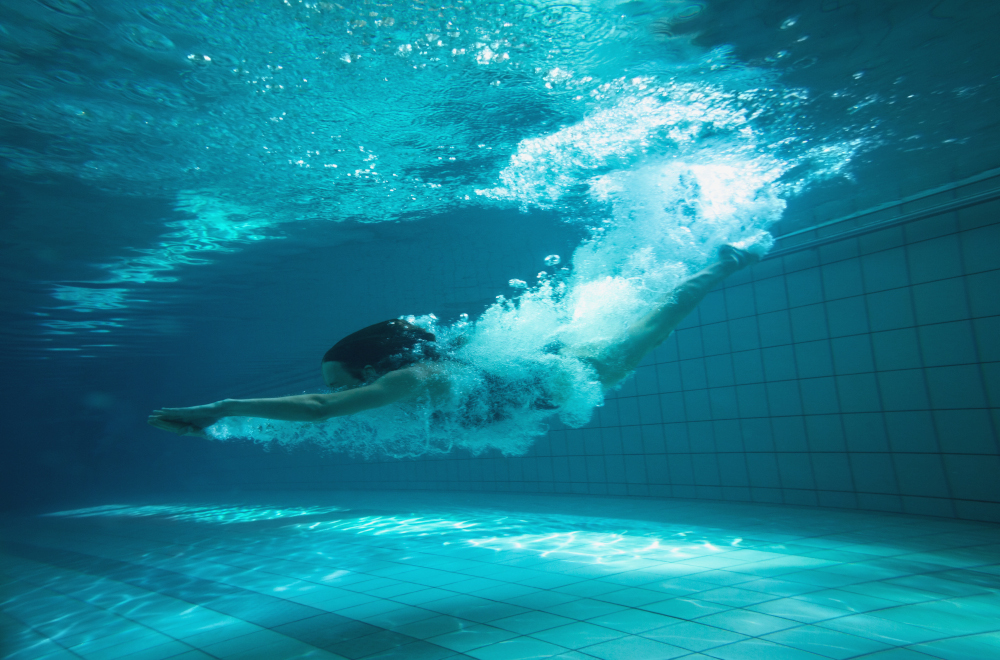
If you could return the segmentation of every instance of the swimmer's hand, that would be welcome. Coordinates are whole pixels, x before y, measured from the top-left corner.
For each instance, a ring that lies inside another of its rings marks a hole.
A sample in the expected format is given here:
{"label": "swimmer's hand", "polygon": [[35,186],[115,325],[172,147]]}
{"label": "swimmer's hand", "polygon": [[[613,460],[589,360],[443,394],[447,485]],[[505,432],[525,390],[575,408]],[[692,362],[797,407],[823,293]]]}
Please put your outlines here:
{"label": "swimmer's hand", "polygon": [[150,416],[148,423],[153,426],[162,430],[181,435],[196,436],[205,438],[209,437],[205,434],[204,429],[187,424],[172,422]]}
{"label": "swimmer's hand", "polygon": [[167,408],[153,411],[147,421],[151,425],[162,430],[182,435],[192,435],[205,437],[204,428],[210,426],[226,415],[222,413],[220,403],[214,403],[205,405],[185,408]]}
{"label": "swimmer's hand", "polygon": [[306,422],[320,422],[329,418],[345,416],[412,398],[427,390],[430,382],[437,378],[437,372],[425,366],[415,365],[388,373],[373,382],[344,391],[322,394],[305,394],[282,397],[240,400],[227,399],[206,405],[184,408],[167,408],[154,411],[148,420],[151,425],[170,432],[188,435],[204,435],[203,430],[225,417],[252,417],[283,421]]}

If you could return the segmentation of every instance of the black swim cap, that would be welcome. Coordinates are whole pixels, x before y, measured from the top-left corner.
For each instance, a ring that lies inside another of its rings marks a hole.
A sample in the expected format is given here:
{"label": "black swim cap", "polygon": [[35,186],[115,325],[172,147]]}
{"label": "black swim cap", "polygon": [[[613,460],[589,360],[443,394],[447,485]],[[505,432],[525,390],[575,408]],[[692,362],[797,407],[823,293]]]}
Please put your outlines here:
{"label": "black swim cap", "polygon": [[347,372],[359,380],[364,380],[363,370],[365,366],[371,365],[379,376],[425,359],[437,359],[438,353],[430,344],[436,341],[435,335],[406,321],[398,319],[392,319],[369,326],[344,337],[324,354],[322,362],[336,361],[341,363]]}

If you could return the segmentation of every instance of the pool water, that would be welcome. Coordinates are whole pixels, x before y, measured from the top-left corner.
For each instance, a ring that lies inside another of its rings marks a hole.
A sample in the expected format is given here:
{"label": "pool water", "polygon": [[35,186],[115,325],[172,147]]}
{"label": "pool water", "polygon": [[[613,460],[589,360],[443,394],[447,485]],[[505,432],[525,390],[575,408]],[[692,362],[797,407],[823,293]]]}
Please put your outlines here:
{"label": "pool water", "polygon": [[[731,0],[351,0],[2,0],[0,14],[0,304],[3,439],[0,443],[0,656],[13,660],[408,659],[992,660],[1000,657],[1000,128],[995,118],[1000,93],[999,2],[958,0],[855,1]],[[471,369],[451,381],[472,393],[488,372],[537,390],[515,402],[549,398],[533,367],[555,364],[554,346],[590,346],[621,335],[731,242],[768,257],[721,284],[618,388],[604,393],[582,364],[561,364],[558,384],[572,386],[558,418],[532,405],[473,429],[425,407],[387,407],[318,425],[229,418],[203,438],[172,436],[145,424],[156,408],[321,391],[319,358],[340,337],[388,318],[406,318],[436,333]]]}
{"label": "pool water", "polygon": [[980,660],[1000,655],[1000,529],[993,525],[932,518],[782,506],[685,501],[638,501],[622,498],[451,494],[347,493],[287,493],[283,495],[190,501],[130,502],[4,520],[0,570],[5,578],[3,626],[7,658],[166,659],[224,658],[507,659],[548,658],[618,660],[688,658],[795,660],[863,658],[891,660]]}

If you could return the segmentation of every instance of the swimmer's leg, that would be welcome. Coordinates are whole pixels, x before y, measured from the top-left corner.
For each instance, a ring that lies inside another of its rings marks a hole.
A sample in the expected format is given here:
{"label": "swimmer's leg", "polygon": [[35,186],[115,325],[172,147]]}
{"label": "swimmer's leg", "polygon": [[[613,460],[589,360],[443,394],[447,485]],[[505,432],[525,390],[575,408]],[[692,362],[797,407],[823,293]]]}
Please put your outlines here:
{"label": "swimmer's leg", "polygon": [[661,300],[653,310],[633,323],[622,340],[599,351],[599,357],[593,357],[592,352],[574,347],[567,347],[564,352],[577,355],[590,363],[596,371],[600,380],[605,387],[610,387],[622,380],[639,365],[643,358],[665,340],[674,330],[697,306],[713,288],[731,274],[759,260],[758,256],[729,245],[720,247],[718,261],[686,279],[681,285]]}

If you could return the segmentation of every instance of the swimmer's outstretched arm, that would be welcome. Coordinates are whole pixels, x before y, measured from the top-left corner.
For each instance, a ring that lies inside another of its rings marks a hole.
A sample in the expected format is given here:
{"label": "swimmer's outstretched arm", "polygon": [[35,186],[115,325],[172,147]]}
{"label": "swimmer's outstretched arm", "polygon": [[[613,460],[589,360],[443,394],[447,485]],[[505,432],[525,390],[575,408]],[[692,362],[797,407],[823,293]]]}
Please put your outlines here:
{"label": "swimmer's outstretched arm", "polygon": [[389,372],[373,383],[345,391],[326,394],[310,394],[273,398],[239,400],[228,399],[205,405],[185,408],[167,408],[154,411],[148,420],[150,424],[163,430],[184,435],[204,435],[203,429],[225,417],[240,416],[299,422],[316,422],[334,417],[345,416],[366,410],[381,407],[413,396],[423,389],[424,378],[412,368]]}

